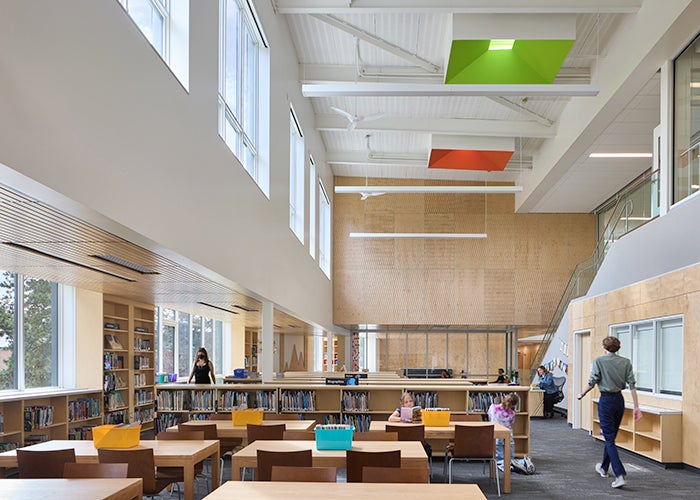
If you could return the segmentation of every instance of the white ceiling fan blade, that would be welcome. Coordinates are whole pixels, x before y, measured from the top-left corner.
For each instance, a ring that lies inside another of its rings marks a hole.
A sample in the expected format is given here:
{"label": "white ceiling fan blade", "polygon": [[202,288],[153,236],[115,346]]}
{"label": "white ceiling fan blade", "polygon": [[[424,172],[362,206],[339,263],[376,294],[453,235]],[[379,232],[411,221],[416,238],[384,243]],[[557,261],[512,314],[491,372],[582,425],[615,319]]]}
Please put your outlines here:
{"label": "white ceiling fan blade", "polygon": [[355,119],[355,116],[351,114],[346,111],[336,107],[331,106],[331,109],[337,113],[343,116],[351,122]]}
{"label": "white ceiling fan blade", "polygon": [[355,129],[359,121],[360,120],[354,119],[350,121],[346,129],[346,131],[351,131]]}
{"label": "white ceiling fan blade", "polygon": [[369,115],[362,117],[361,116],[359,121],[371,121],[379,119],[384,117],[386,113],[374,113],[376,114]]}

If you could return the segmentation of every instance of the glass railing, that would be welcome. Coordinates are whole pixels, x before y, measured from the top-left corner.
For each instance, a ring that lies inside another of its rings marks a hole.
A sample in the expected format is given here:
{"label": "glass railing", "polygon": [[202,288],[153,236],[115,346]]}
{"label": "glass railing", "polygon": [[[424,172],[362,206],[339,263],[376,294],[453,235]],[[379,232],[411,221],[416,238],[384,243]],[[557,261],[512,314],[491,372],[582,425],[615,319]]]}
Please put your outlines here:
{"label": "glass railing", "polygon": [[647,223],[659,215],[659,173],[656,169],[642,176],[619,192],[615,197],[616,201],[611,210],[609,219],[599,239],[592,255],[577,265],[572,273],[540,345],[533,359],[529,372],[529,380],[533,379],[537,367],[541,365],[552,339],[558,328],[571,300],[586,294],[608,251],[614,242],[631,231]]}

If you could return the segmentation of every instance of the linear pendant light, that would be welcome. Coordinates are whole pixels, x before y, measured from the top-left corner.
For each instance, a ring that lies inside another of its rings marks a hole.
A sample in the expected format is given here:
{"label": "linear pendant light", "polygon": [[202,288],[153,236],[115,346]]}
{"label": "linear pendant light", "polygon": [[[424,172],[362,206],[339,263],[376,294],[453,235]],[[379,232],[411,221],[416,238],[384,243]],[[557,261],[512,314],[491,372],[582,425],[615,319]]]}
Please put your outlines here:
{"label": "linear pendant light", "polygon": [[468,186],[335,186],[335,193],[340,194],[445,194],[515,194],[523,191],[523,186],[483,186]]}
{"label": "linear pendant light", "polygon": [[460,239],[472,238],[475,239],[482,239],[487,238],[487,233],[374,233],[352,232],[348,234],[350,238],[432,238],[437,239],[441,238]]}

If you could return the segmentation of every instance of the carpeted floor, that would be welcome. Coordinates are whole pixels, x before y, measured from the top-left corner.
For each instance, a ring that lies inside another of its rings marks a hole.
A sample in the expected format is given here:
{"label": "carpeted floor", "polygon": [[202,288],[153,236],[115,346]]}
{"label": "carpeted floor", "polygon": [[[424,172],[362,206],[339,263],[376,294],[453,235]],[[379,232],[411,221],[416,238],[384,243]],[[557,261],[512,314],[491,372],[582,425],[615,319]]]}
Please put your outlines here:
{"label": "carpeted floor", "polygon": [[[628,485],[621,489],[613,489],[611,485],[613,478],[602,478],[594,470],[594,465],[602,459],[603,443],[590,437],[586,431],[570,429],[564,417],[559,416],[552,419],[531,419],[531,456],[537,468],[535,475],[528,476],[511,473],[512,493],[503,497],[511,500],[534,499],[626,498],[637,499],[700,498],[700,473],[694,470],[665,468],[657,463],[621,449],[620,454],[628,473],[627,477]],[[497,498],[496,483],[490,483],[480,464],[457,463],[453,468],[454,482],[468,482],[477,483],[488,498]],[[440,450],[434,450],[432,482],[442,482],[443,461]],[[196,498],[203,498],[208,493],[208,485],[201,479],[196,481]],[[227,459],[224,468],[224,480],[231,478],[230,460]]]}

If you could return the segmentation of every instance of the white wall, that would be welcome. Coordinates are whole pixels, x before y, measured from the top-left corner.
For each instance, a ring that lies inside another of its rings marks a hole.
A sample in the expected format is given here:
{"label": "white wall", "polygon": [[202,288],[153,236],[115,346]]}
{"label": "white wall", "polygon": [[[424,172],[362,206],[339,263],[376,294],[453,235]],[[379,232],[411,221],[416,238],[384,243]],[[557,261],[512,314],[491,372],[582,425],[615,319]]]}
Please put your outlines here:
{"label": "white wall", "polygon": [[116,1],[72,0],[68,2],[5,0],[0,17],[0,162],[117,223],[107,229],[123,237],[126,228],[151,241],[167,257],[195,262],[260,297],[267,298],[303,320],[332,329],[332,285],[288,228],[288,113],[291,100],[304,127],[307,148],[315,157],[318,172],[331,192],[332,178],[320,137],[314,130],[311,104],[300,96],[296,55],[283,17],[274,15],[270,1],[255,1],[271,48],[271,193],[268,201],[217,134],[218,0],[192,0],[190,50],[190,94],[186,92]]}

